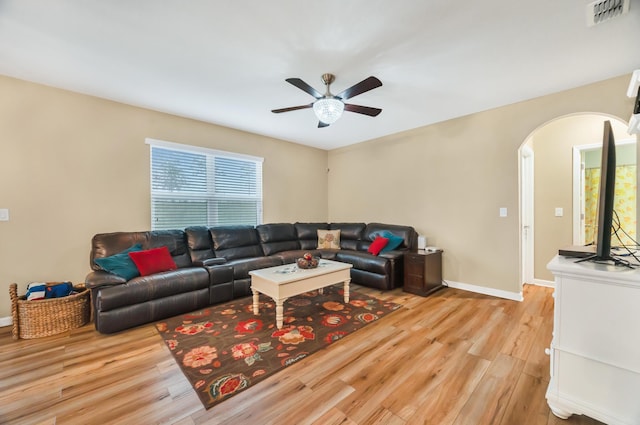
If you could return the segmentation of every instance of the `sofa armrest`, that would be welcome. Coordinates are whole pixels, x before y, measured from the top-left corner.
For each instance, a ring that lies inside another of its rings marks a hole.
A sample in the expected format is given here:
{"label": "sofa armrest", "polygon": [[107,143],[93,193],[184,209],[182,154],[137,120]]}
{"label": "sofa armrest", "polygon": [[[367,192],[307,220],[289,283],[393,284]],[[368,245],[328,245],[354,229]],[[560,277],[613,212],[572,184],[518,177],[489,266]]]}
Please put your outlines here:
{"label": "sofa armrest", "polygon": [[205,267],[209,274],[210,284],[209,292],[210,296],[209,301],[209,305],[217,304],[221,302],[229,301],[234,298],[234,269],[232,265],[219,264]]}
{"label": "sofa armrest", "polygon": [[192,265],[196,266],[207,267],[218,265],[220,265],[226,263],[226,259],[224,258],[219,257],[217,258],[211,258],[197,261],[193,261]]}
{"label": "sofa armrest", "polygon": [[90,289],[106,286],[111,286],[123,284],[127,282],[124,278],[108,272],[104,271],[96,271],[89,273],[85,279],[85,286]]}

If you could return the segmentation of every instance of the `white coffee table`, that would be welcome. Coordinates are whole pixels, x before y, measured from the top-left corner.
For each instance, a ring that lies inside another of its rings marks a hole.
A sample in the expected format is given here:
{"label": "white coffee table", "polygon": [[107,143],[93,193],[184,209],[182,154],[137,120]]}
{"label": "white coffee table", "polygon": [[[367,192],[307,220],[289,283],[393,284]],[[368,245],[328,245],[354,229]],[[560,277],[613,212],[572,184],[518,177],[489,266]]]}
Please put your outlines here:
{"label": "white coffee table", "polygon": [[290,297],[318,289],[322,294],[322,288],[338,283],[344,282],[344,302],[349,303],[349,289],[351,264],[321,259],[317,268],[311,269],[299,269],[296,264],[290,264],[251,271],[251,287],[253,295],[253,311],[255,315],[259,315],[259,293],[265,294],[273,299],[276,305],[276,327],[281,330],[283,323],[283,302]]}

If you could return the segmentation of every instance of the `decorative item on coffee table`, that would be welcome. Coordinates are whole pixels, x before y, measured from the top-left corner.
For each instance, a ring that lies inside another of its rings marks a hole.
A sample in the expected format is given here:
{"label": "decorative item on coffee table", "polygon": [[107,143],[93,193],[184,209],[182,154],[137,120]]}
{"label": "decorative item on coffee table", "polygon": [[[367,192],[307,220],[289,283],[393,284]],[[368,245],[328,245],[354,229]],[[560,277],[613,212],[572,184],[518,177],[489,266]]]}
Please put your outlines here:
{"label": "decorative item on coffee table", "polygon": [[297,259],[297,266],[302,269],[310,269],[315,268],[318,266],[319,262],[319,258],[315,257],[312,256],[312,254],[307,252],[303,256],[303,257]]}

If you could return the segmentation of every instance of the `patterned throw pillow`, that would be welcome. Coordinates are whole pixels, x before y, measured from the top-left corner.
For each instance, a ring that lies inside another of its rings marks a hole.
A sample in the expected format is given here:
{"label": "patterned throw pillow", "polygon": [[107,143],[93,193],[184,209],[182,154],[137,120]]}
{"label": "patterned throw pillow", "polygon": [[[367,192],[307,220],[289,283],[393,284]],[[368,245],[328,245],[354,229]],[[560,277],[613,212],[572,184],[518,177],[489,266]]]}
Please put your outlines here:
{"label": "patterned throw pillow", "polygon": [[340,249],[340,230],[321,230],[317,230],[318,238],[318,249]]}

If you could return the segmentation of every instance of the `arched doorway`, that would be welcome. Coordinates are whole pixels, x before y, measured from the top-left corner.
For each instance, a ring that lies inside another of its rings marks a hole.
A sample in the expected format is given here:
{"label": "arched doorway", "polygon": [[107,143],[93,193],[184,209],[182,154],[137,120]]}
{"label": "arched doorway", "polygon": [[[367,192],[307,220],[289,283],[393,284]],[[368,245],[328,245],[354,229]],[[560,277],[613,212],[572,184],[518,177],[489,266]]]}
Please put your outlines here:
{"label": "arched doorway", "polygon": [[573,244],[574,238],[574,180],[574,149],[580,146],[602,144],[603,121],[611,120],[616,140],[624,140],[634,138],[627,133],[627,123],[619,118],[597,113],[579,113],[559,117],[540,126],[529,135],[519,149],[520,199],[520,222],[521,284],[528,283],[543,285],[553,285],[553,277],[545,265],[556,255],[559,248]]}

